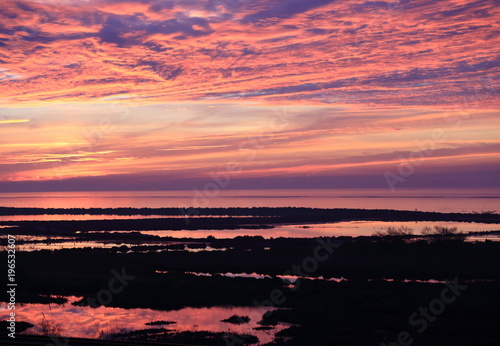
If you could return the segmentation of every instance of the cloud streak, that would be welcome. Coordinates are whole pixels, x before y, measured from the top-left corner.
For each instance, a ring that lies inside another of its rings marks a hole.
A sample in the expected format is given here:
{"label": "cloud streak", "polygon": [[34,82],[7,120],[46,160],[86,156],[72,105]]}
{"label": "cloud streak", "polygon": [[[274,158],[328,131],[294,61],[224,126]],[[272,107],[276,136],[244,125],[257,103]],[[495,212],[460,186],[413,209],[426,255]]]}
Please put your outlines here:
{"label": "cloud streak", "polygon": [[17,78],[4,78],[1,82],[9,99],[16,102],[30,101],[83,100],[131,93],[161,101],[232,100],[236,99],[288,102],[324,103],[335,102],[393,105],[451,105],[460,97],[464,103],[470,103],[467,97],[481,90],[489,90],[488,102],[498,104],[498,83],[490,77],[498,73],[498,53],[492,40],[498,32],[495,19],[500,10],[490,2],[448,1],[447,6],[424,0],[407,3],[386,2],[285,1],[215,2],[189,1],[113,1],[90,0],[83,2],[54,1],[47,3],[28,1],[2,3],[2,58],[4,66]]}

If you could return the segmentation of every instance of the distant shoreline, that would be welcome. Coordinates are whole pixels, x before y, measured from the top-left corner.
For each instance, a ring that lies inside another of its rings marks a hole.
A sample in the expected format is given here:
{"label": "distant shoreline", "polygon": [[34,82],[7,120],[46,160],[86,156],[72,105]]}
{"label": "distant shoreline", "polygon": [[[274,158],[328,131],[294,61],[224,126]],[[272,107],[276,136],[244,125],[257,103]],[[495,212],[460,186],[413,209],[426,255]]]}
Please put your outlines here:
{"label": "distant shoreline", "polygon": [[[213,208],[191,209],[166,208],[31,208],[9,208],[1,207],[0,215],[57,215],[66,214],[79,215],[83,214],[94,215],[169,215],[178,217],[166,218],[89,220],[68,220],[0,221],[1,226],[13,226],[28,232],[49,231],[54,234],[75,232],[127,230],[186,230],[209,229],[240,229],[271,228],[279,225],[288,224],[328,223],[351,221],[390,221],[401,222],[408,221],[471,222],[494,224],[500,224],[500,215],[492,213],[447,213],[374,209],[324,209],[302,208]],[[227,216],[225,217],[210,217],[212,216]]]}
{"label": "distant shoreline", "polygon": [[155,208],[147,207],[140,208],[136,207],[98,208],[50,208],[28,207],[0,207],[0,216],[21,215],[54,215],[58,214],[75,215],[80,215],[84,214],[91,215],[185,215],[186,213],[196,211],[197,215],[252,215],[256,216],[265,215],[277,215],[272,212],[289,212],[312,213],[323,214],[328,211],[345,212],[352,212],[356,211],[365,212],[393,212],[423,214],[458,215],[471,215],[475,216],[482,215],[495,216],[500,220],[500,215],[493,211],[489,211],[478,213],[450,213],[400,210],[392,209],[341,208],[323,208],[301,207],[238,207],[188,208],[166,207]]}

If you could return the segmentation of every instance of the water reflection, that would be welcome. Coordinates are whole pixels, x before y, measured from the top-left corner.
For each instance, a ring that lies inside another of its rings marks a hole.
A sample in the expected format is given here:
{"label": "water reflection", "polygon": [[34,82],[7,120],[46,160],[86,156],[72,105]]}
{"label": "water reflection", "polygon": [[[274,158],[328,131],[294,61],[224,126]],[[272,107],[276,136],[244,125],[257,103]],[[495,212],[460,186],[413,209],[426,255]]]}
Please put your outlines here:
{"label": "water reflection", "polygon": [[500,235],[498,234],[491,234],[487,235],[480,235],[468,236],[466,239],[467,242],[479,242],[492,241],[496,241],[494,242],[500,241]]}
{"label": "water reflection", "polygon": [[[235,278],[270,279],[274,277],[278,278],[284,281],[285,284],[293,286],[298,279],[327,281],[332,282],[341,282],[348,281],[350,280],[343,277],[337,278],[339,277],[326,278],[322,276],[313,277],[307,276],[305,277],[293,275],[278,275],[274,276],[265,274],[251,273],[215,273],[215,274],[199,272],[184,272],[184,274],[190,275],[210,277],[218,275],[221,276]],[[414,279],[397,279],[383,278],[379,280],[390,282],[413,283],[440,284],[446,283],[446,281],[433,279],[424,280]],[[476,279],[472,280],[463,280],[466,282],[491,282],[494,280],[482,279]],[[171,272],[167,271],[155,270],[155,272],[159,274],[167,274]],[[372,281],[375,279],[368,279],[368,281]]]}
{"label": "water reflection", "polygon": [[73,249],[96,248],[107,248],[109,249],[113,247],[127,245],[127,243],[109,243],[90,241],[66,241],[62,242],[45,242],[18,244],[17,251],[24,251],[29,252],[33,251],[50,250],[50,251],[66,249]]}
{"label": "water reflection", "polygon": [[[73,240],[62,241],[44,240],[43,239],[36,242],[20,243],[16,244],[16,250],[26,252],[46,250],[53,251],[67,249],[90,249],[94,248],[99,249],[110,249],[119,247],[123,247],[122,251],[126,253],[135,252],[169,252],[184,251],[188,252],[213,251],[225,251],[231,248],[221,247],[214,248],[209,245],[203,245],[198,248],[191,248],[191,242],[187,243],[177,242],[168,242],[168,245],[163,242],[149,242],[145,243],[125,241],[95,241]],[[135,246],[140,246],[140,250],[135,249]],[[176,247],[168,248],[170,246],[174,246]],[[45,237],[37,237],[41,239]]]}
{"label": "water reflection", "polygon": [[[418,235],[424,227],[434,228],[435,226],[450,227],[456,227],[465,233],[499,231],[500,225],[492,224],[457,222],[397,222],[375,221],[345,221],[347,222],[312,224],[288,225],[282,225],[269,229],[243,229],[221,230],[182,230],[146,231],[142,230],[122,231],[120,233],[130,233],[137,232],[143,235],[148,235],[171,238],[154,240],[132,240],[87,240],[83,238],[48,236],[18,235],[17,251],[28,251],[94,248],[109,248],[125,246],[131,247],[128,251],[137,251],[142,252],[153,251],[157,252],[166,251],[185,251],[189,252],[212,251],[226,251],[232,247],[218,247],[200,239],[210,237],[218,239],[230,239],[240,236],[261,236],[268,238],[288,237],[297,238],[314,238],[320,236],[331,236],[335,237],[344,236],[372,236],[375,232],[384,231],[389,227],[405,227],[413,229],[414,234]],[[466,237],[466,241],[472,242],[477,241],[500,241],[500,234],[472,234]],[[189,241],[173,241],[172,238],[185,238]],[[88,233],[113,233],[105,231],[94,231]],[[138,245],[145,248],[134,249]]]}
{"label": "water reflection", "polygon": [[[273,341],[275,333],[289,327],[288,325],[281,323],[269,330],[253,330],[261,326],[258,323],[265,313],[277,309],[272,307],[235,307],[185,308],[174,311],[163,311],[148,309],[133,309],[113,308],[101,306],[97,308],[74,306],[70,304],[82,298],[70,296],[66,304],[58,305],[52,304],[48,305],[40,304],[18,304],[16,308],[16,317],[18,321],[27,321],[35,326],[28,329],[24,334],[41,334],[44,315],[47,322],[60,328],[64,336],[90,338],[98,338],[102,333],[107,334],[123,329],[130,331],[156,327],[145,324],[154,321],[173,321],[177,323],[159,327],[164,327],[177,332],[190,331],[208,331],[215,332],[244,333],[256,336],[262,345]],[[237,325],[220,321],[233,315],[246,316],[250,317],[249,323]],[[0,317],[4,321],[8,316],[8,310],[1,309]],[[7,303],[1,303],[4,308]]]}
{"label": "water reflection", "polygon": [[[215,274],[199,272],[184,272],[184,274],[190,275],[210,277],[217,275],[226,277],[235,278],[242,278],[265,279],[269,279],[273,278],[273,276],[265,274],[251,273],[233,273],[229,272],[227,273],[215,273]],[[344,278],[330,278],[326,279],[322,276],[316,277],[303,277],[291,275],[276,275],[275,277],[282,279],[286,283],[294,284],[298,279],[316,280],[331,281],[337,282],[348,281]],[[157,270],[154,272],[161,274],[167,274],[171,272],[167,271],[163,271]]]}
{"label": "water reflection", "polygon": [[321,236],[350,236],[354,237],[361,236],[372,236],[375,232],[387,230],[388,227],[397,227],[401,226],[412,228],[415,234],[419,234],[424,227],[429,227],[434,228],[435,226],[456,227],[461,231],[468,232],[500,230],[500,225],[481,223],[427,221],[411,222],[368,221],[367,221],[343,221],[345,222],[307,224],[281,225],[268,229],[241,229],[219,230],[181,230],[171,231],[167,230],[157,231],[136,230],[145,235],[156,235],[162,237],[174,237],[187,238],[191,237],[204,238],[212,236],[218,239],[225,238],[232,238],[245,235],[254,236],[262,236],[266,238],[290,237],[309,238],[313,238]]}

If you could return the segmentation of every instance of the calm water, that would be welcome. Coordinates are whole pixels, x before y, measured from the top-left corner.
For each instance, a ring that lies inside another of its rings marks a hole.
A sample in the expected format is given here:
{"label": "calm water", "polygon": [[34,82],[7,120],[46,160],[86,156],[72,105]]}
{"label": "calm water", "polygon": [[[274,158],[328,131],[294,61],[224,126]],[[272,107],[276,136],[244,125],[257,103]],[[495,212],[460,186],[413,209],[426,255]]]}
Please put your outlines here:
{"label": "calm water", "polygon": [[456,227],[461,231],[466,233],[484,231],[495,231],[500,230],[500,225],[495,224],[457,222],[437,222],[432,221],[406,222],[366,221],[348,221],[344,222],[292,225],[284,225],[269,229],[247,229],[225,230],[205,230],[147,231],[139,230],[140,234],[155,235],[163,237],[181,237],[204,238],[211,236],[218,238],[233,238],[237,236],[247,235],[252,236],[262,236],[266,238],[273,237],[290,237],[313,238],[321,236],[370,236],[379,231],[385,231],[389,227],[397,227],[404,226],[412,229],[415,234],[421,234],[422,229],[427,226],[432,228],[436,226]]}
{"label": "calm water", "polygon": [[[251,273],[216,273],[216,274],[197,272],[186,272],[183,274],[191,275],[209,277],[220,276],[234,278],[270,279],[274,277],[277,278],[282,279],[285,284],[291,284],[293,286],[299,279],[338,282],[350,281],[344,277],[336,278],[326,278],[322,276],[309,277],[305,276],[287,275],[279,275],[273,276],[265,274]],[[428,279],[430,280],[406,279],[398,279],[382,278],[381,280],[389,282],[417,283],[438,284],[444,284],[447,282],[443,280]],[[476,280],[464,280],[464,282],[490,282],[495,280],[483,279]],[[168,271],[158,271],[157,269],[156,273],[163,274],[168,274]],[[368,279],[368,281],[373,281],[373,279]]]}
{"label": "calm water", "polygon": [[[266,238],[290,237],[313,238],[320,236],[370,236],[377,232],[384,231],[389,227],[398,227],[402,226],[412,229],[415,235],[420,235],[423,228],[438,226],[455,227],[465,233],[485,231],[500,231],[500,225],[494,224],[459,222],[435,222],[431,221],[417,222],[356,221],[347,221],[345,222],[292,225],[282,225],[269,229],[241,229],[219,230],[174,230],[150,231],[138,230],[141,234],[154,235],[162,237],[195,238],[204,238],[211,236],[219,239],[224,238],[232,238],[243,235],[256,236],[262,236]],[[62,237],[28,236],[19,235],[17,240],[36,240],[36,243],[17,244],[17,251],[59,250],[64,249],[99,248],[109,248],[125,245],[130,246],[139,245],[150,245],[180,244],[179,242],[162,240],[152,241],[87,241]],[[208,245],[202,248],[189,248],[187,244],[194,243],[198,244],[204,241],[195,241],[191,242],[183,242],[185,249],[163,249],[154,251],[187,251],[191,252],[210,251],[226,251],[228,248],[214,248]],[[466,241],[500,241],[500,234],[490,234],[478,236],[468,236]],[[63,242],[52,242],[58,239],[68,240]],[[0,230],[0,235],[9,232]],[[127,233],[132,231],[124,231]]]}
{"label": "calm water", "polygon": [[0,206],[15,207],[74,208],[107,207],[133,207],[137,208],[148,207],[154,208],[163,207],[286,207],[345,208],[384,209],[411,210],[446,212],[465,212],[500,211],[500,190],[440,190],[400,189],[392,192],[388,189],[339,189],[331,190],[323,189],[321,190],[232,190],[210,191],[212,197],[206,197],[202,190],[176,191],[131,191],[109,192],[55,192],[33,193],[0,193]]}
{"label": "calm water", "polygon": [[[500,192],[493,190],[427,190],[403,189],[392,192],[386,189],[356,190],[337,190],[221,190],[216,196],[206,197],[199,191],[133,191],[111,192],[62,192],[40,193],[0,193],[0,206],[21,207],[67,208],[114,207],[156,208],[163,207],[283,207],[348,208],[412,210],[446,212],[469,212],[500,211]],[[211,235],[217,238],[231,238],[241,235],[261,235],[265,237],[306,237],[329,236],[369,236],[390,226],[404,226],[414,229],[414,234],[419,234],[423,227],[445,226],[456,227],[465,232],[499,230],[500,226],[493,224],[447,222],[398,222],[353,221],[325,224],[283,225],[270,229],[263,229],[175,231],[140,231],[141,233],[162,236],[203,238]],[[160,217],[155,215],[147,216],[85,215],[21,215],[17,216],[0,216],[0,221],[18,220],[87,220],[143,218]],[[28,251],[46,247],[65,248],[103,246],[111,245],[102,244],[98,245],[94,242],[77,244],[71,241],[66,244],[46,244],[26,245]],[[3,233],[10,231],[6,229]]]}
{"label": "calm water", "polygon": [[[119,331],[120,329],[130,331],[156,327],[146,325],[146,323],[156,321],[175,321],[175,324],[159,326],[179,332],[186,331],[203,331],[244,333],[253,335],[259,338],[259,344],[273,342],[275,333],[290,326],[281,322],[271,330],[254,330],[266,312],[277,309],[272,307],[223,307],[195,308],[189,307],[178,310],[166,311],[147,309],[128,309],[107,307],[101,306],[97,308],[75,306],[70,303],[80,300],[82,297],[67,297],[69,302],[61,305],[53,304],[48,305],[42,304],[17,304],[16,309],[16,318],[20,321],[25,321],[35,325],[23,334],[39,334],[43,332],[41,326],[44,320],[44,314],[46,321],[59,327],[63,336],[94,338],[99,338],[102,333],[107,334]],[[235,315],[246,316],[251,318],[248,324],[236,325],[220,321]],[[8,316],[8,310],[4,308],[4,312],[0,312],[0,318],[5,321]],[[5,307],[6,303],[1,303],[1,307]]]}

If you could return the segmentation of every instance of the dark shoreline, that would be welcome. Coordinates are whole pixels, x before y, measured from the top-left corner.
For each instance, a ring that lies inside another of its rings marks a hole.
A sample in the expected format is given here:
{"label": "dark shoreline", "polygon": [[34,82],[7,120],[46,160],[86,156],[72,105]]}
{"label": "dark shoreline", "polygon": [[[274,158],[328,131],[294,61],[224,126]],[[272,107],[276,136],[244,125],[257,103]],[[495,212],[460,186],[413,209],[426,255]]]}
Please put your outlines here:
{"label": "dark shoreline", "polygon": [[430,221],[434,218],[450,218],[459,221],[465,218],[469,220],[478,220],[475,222],[491,222],[500,223],[500,215],[493,212],[474,213],[448,213],[415,211],[388,209],[365,209],[343,208],[317,208],[295,207],[259,207],[245,208],[241,207],[221,208],[38,208],[16,207],[0,207],[0,216],[29,215],[138,215],[146,216],[157,215],[183,216],[187,218],[191,216],[241,216],[282,217],[286,216],[309,217],[315,216],[320,218],[331,217],[335,216],[341,218],[353,218],[357,219],[379,217],[386,219],[394,216],[412,219],[407,221],[423,220]]}
{"label": "dark shoreline", "polygon": [[[0,216],[17,215],[59,215],[63,214],[78,215],[165,215],[178,216],[174,218],[120,219],[92,220],[81,220],[13,221],[0,221],[0,226],[15,226],[11,230],[18,230],[26,234],[68,234],[77,231],[87,232],[92,231],[168,230],[227,229],[263,229],[285,224],[329,223],[347,221],[387,221],[400,222],[417,221],[470,222],[500,224],[500,215],[491,213],[480,214],[468,213],[446,213],[411,211],[360,209],[325,209],[303,208],[216,208],[194,209],[162,208],[151,209],[147,208],[93,208],[89,209],[75,208],[64,209],[24,208],[6,208],[0,207]],[[209,217],[211,216],[228,216],[226,217]]]}
{"label": "dark shoreline", "polygon": [[[500,286],[500,242],[467,243],[462,236],[422,235],[297,238],[246,236],[220,239],[197,237],[196,229],[219,229],[272,228],[283,223],[300,224],[358,220],[403,221],[447,221],[500,223],[500,214],[431,213],[387,210],[289,208],[211,208],[198,210],[200,217],[186,219],[182,218],[68,221],[4,221],[0,224],[13,226],[0,232],[21,235],[34,234],[38,235],[76,237],[81,240],[100,241],[122,240],[126,245],[104,248],[45,250],[18,252],[16,266],[18,302],[50,304],[58,304],[67,296],[83,297],[79,304],[84,305],[109,285],[112,270],[123,271],[134,277],[121,292],[103,305],[110,307],[174,310],[185,307],[250,306],[270,299],[271,292],[282,291],[286,298],[271,316],[274,321],[294,324],[291,328],[279,332],[273,345],[378,345],[395,341],[401,331],[408,330],[415,341],[412,345],[498,345],[500,334],[498,330],[500,303],[498,296]],[[467,286],[461,295],[440,314],[425,333],[418,333],[408,322],[408,316],[439,298],[448,283],[403,282],[404,279],[454,281]],[[197,331],[157,336],[148,335],[149,326],[142,331],[134,332],[134,340],[140,343],[147,341],[193,343],[208,345],[226,345],[223,334]],[[19,215],[65,214],[102,213],[118,216],[116,209],[78,209],[0,208],[0,216],[15,212]],[[193,229],[193,238],[144,235],[137,232],[146,229]],[[340,244],[319,262],[307,273],[304,269],[314,257],[321,242]],[[171,208],[147,209],[125,210],[132,215],[153,215],[160,212],[181,215],[185,211]],[[264,279],[232,278],[217,273],[257,273],[272,276]],[[297,289],[289,288],[277,275],[288,274],[300,276]],[[189,241],[199,252],[162,250],[174,248],[179,241]],[[343,282],[312,280],[307,277],[346,278]],[[218,251],[203,251],[207,245],[224,250]],[[189,272],[210,273],[214,276],[195,276]],[[471,235],[499,234],[494,232],[472,232]],[[137,231],[132,233],[115,232],[128,229]],[[158,244],[150,248],[140,242]],[[231,215],[227,217],[207,217],[216,215]],[[59,323],[66,323],[62,315]],[[88,233],[93,230],[105,232]]]}
{"label": "dark shoreline", "polygon": [[[452,304],[447,305],[445,312],[430,327],[430,331],[422,334],[410,330],[418,345],[440,345],[445,340],[457,345],[467,345],[474,343],[493,346],[500,337],[498,329],[500,301],[497,297],[500,283],[500,242],[470,243],[444,241],[431,243],[421,241],[406,243],[403,237],[377,238],[373,237],[345,238],[330,238],[331,242],[343,244],[307,276],[344,277],[349,281],[335,282],[301,279],[299,289],[284,288],[282,279],[275,278],[263,279],[195,276],[184,272],[206,272],[210,273],[239,272],[282,275],[295,266],[303,266],[305,259],[313,255],[318,243],[318,239],[276,239],[271,242],[255,237],[227,240],[237,247],[223,252],[167,252],[125,253],[111,249],[72,249],[49,251],[22,252],[18,256],[19,302],[58,303],[41,295],[81,296],[83,306],[88,298],[96,297],[100,291],[108,286],[112,271],[126,268],[126,273],[135,277],[123,291],[116,295],[105,306],[127,308],[148,308],[158,310],[174,310],[186,307],[205,307],[226,305],[249,306],[268,300],[271,292],[281,289],[287,298],[279,307],[290,309],[275,311],[271,317],[277,321],[299,325],[282,332],[273,345],[282,345],[284,335],[292,338],[287,345],[308,345],[307,340],[314,338],[313,345],[330,345],[334,343],[345,345],[379,345],[382,340],[395,340],[400,331],[409,329],[408,316],[437,298],[448,285],[440,283],[432,284],[400,281],[404,279],[430,279],[454,281],[467,285],[467,290]],[[383,281],[383,277],[399,280],[393,282]],[[272,249],[264,251],[262,245],[270,245]],[[225,345],[220,334],[217,344]],[[169,271],[165,275],[156,271]],[[153,341],[144,336],[143,341]],[[474,330],[482,330],[478,336]]]}

